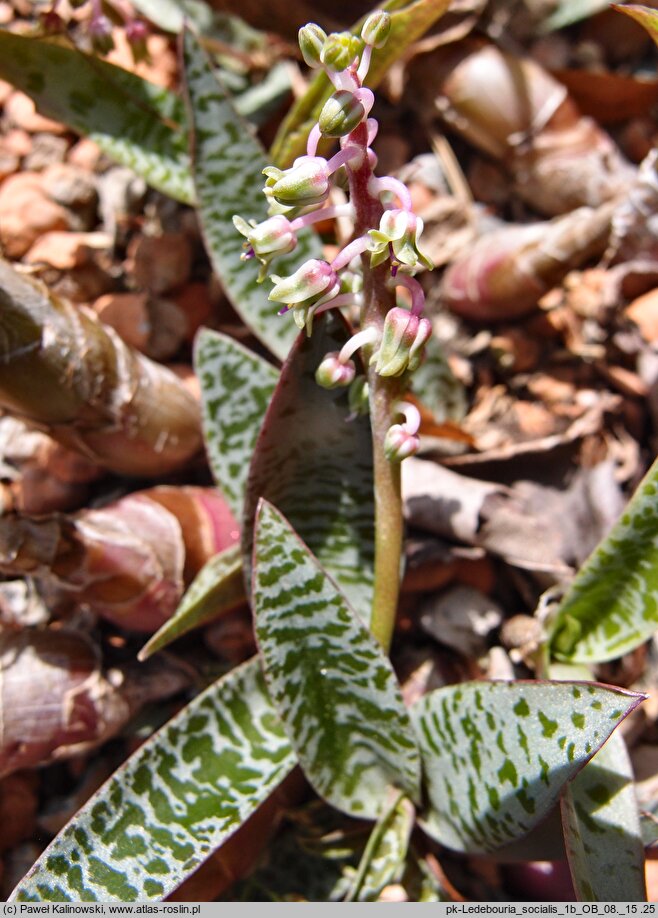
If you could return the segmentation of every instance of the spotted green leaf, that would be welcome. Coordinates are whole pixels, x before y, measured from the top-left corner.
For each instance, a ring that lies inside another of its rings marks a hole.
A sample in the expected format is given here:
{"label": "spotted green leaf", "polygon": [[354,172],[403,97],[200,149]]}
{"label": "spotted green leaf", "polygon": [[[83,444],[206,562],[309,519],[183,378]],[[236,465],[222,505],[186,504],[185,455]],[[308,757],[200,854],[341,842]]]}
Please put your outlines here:
{"label": "spotted green leaf", "polygon": [[555,615],[551,645],[552,654],[559,660],[574,662],[602,662],[618,657],[647,640],[658,627],[658,460],[640,485],[621,518],[579,571]]}
{"label": "spotted green leaf", "polygon": [[267,407],[279,377],[279,372],[270,364],[226,335],[207,329],[201,329],[195,340],[194,364],[201,390],[204,439],[209,462],[216,482],[237,519],[241,519],[250,460]]}
{"label": "spotted green leaf", "polygon": [[52,42],[0,30],[0,77],[30,95],[41,114],[54,119],[91,138],[113,159],[131,168],[155,188],[184,203],[193,203],[194,195],[184,123],[184,110],[181,102],[173,93],[146,81],[127,71],[69,47]]}
{"label": "spotted green leaf", "polygon": [[[186,30],[184,40],[185,71],[190,127],[193,138],[193,171],[203,236],[212,263],[234,307],[244,321],[275,356],[284,359],[295,337],[296,329],[291,319],[278,316],[277,306],[267,299],[271,287],[268,282],[257,283],[258,268],[254,261],[240,261],[244,239],[233,226],[232,216],[237,214],[247,219],[264,220],[267,216],[267,202],[262,190],[264,183],[262,171],[268,164],[263,151],[250,126],[238,114],[212,68],[206,54],[190,32]],[[309,231],[299,234],[299,245],[293,254],[277,261],[277,273],[284,275],[291,273],[304,261],[311,257],[322,258],[319,239]]]}
{"label": "spotted green leaf", "polygon": [[326,313],[316,319],[311,339],[301,332],[282,371],[255,448],[250,470],[243,525],[243,557],[247,569],[250,561],[254,519],[259,498],[264,497],[279,509],[337,583],[356,612],[368,622],[372,603],[374,572],[374,510],[371,430],[368,417],[351,418],[346,390],[327,390],[317,385],[314,377],[317,366],[328,352],[340,350],[350,334],[340,314]]}
{"label": "spotted green leaf", "polygon": [[236,545],[228,548],[211,558],[199,572],[185,593],[175,613],[150,639],[139,653],[139,659],[144,660],[191,630],[216,619],[222,614],[246,602],[240,547]]}
{"label": "spotted green leaf", "polygon": [[580,900],[595,901],[647,901],[644,874],[644,847],[641,833],[639,812],[635,793],[632,767],[623,738],[618,733],[614,733],[607,742],[565,789],[561,803],[566,848],[574,887]]}
{"label": "spotted green leaf", "polygon": [[377,818],[385,806],[392,785],[415,799],[419,791],[420,763],[411,725],[391,664],[376,641],[315,558],[280,513],[266,501],[260,503],[256,521],[252,597],[256,633],[270,694],[307,779],[321,796],[339,810],[353,816]]}
{"label": "spotted green leaf", "polygon": [[112,901],[161,900],[184,880],[264,802],[295,766],[295,758],[268,697],[258,660],[253,659],[224,677],[196,698],[162,730],[145,742],[115,775],[90,799],[48,848],[11,896],[19,901]]}
{"label": "spotted green leaf", "polygon": [[351,901],[371,901],[377,898],[386,885],[400,881],[404,873],[411,833],[415,822],[415,810],[410,801],[397,794],[392,806],[384,812],[373,829],[346,900]]}
{"label": "spotted green leaf", "polygon": [[488,852],[530,831],[548,812],[563,787],[598,750],[621,720],[644,699],[635,693],[583,682],[477,682],[439,689],[420,699],[413,711],[426,776],[429,807],[424,817],[424,828],[436,840],[455,851]]}
{"label": "spotted green leaf", "polygon": [[636,21],[645,28],[655,43],[658,45],[658,11],[646,6],[635,4],[617,4],[613,3],[609,5],[615,10],[624,13]]}
{"label": "spotted green leaf", "polygon": [[[374,9],[384,9],[391,14],[391,27],[388,39],[383,48],[374,50],[366,85],[374,89],[394,62],[438,20],[448,8],[450,0],[389,0],[382,4],[378,4]],[[270,152],[273,161],[281,168],[289,166],[295,158],[305,153],[308,134],[318,119],[321,108],[335,89],[323,71],[319,71],[311,82],[307,91],[295,104],[280,126]],[[352,30],[355,34],[360,32],[361,26],[366,17],[364,16],[354,26]]]}

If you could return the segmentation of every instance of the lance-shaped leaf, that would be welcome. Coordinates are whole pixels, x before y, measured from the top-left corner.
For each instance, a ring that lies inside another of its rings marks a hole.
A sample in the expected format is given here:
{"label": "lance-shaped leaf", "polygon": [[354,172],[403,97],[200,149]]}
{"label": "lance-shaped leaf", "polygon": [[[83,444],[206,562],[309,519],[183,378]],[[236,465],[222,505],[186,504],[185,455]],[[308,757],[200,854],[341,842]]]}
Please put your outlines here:
{"label": "lance-shaped leaf", "polygon": [[525,834],[546,815],[566,782],[595,754],[621,720],[643,700],[643,695],[590,683],[544,682],[487,683],[480,682],[439,689],[421,699],[413,709],[427,783],[429,807],[424,819],[424,829],[439,842],[456,850],[474,852],[490,851]]}
{"label": "lance-shaped leaf", "polygon": [[254,518],[259,498],[264,497],[279,509],[337,583],[356,612],[365,620],[369,620],[373,588],[374,544],[374,510],[371,431],[368,417],[351,418],[346,390],[326,390],[315,383],[315,371],[327,352],[339,351],[350,335],[340,314],[325,313],[316,320],[311,339],[301,332],[283,369],[256,445],[250,470],[243,525],[243,559],[247,570],[250,563]]}
{"label": "lance-shaped leaf", "polygon": [[397,794],[392,806],[383,813],[372,831],[347,897],[345,901],[370,901],[376,899],[385,886],[395,882],[399,882],[403,875],[411,833],[415,819],[415,810],[412,804],[405,798]]}
{"label": "lance-shaped leaf", "polygon": [[[234,307],[245,322],[276,357],[285,358],[297,332],[293,322],[277,316],[277,307],[268,299],[269,285],[257,283],[258,271],[254,258],[246,263],[240,260],[244,239],[232,224],[233,214],[260,221],[267,217],[267,201],[262,191],[264,184],[262,171],[268,164],[262,149],[249,125],[239,116],[211,67],[208,57],[192,34],[187,30],[184,39],[185,71],[190,127],[193,138],[193,169],[202,231],[211,261]],[[277,262],[277,268],[282,275],[290,274],[304,261],[312,257],[321,258],[321,247],[316,235],[300,233],[298,246],[292,256]]]}
{"label": "lance-shaped leaf", "polygon": [[655,43],[658,45],[658,11],[647,6],[635,4],[617,4],[613,3],[609,5],[617,11],[624,13],[642,25],[649,34]]}
{"label": "lance-shaped leaf", "polygon": [[263,656],[265,674],[274,703],[308,780],[322,797],[346,814],[376,819],[385,807],[391,785],[415,799],[419,791],[420,761],[411,725],[392,666],[380,647],[315,558],[280,513],[266,501],[260,502],[256,525],[252,598],[257,639]]}
{"label": "lance-shaped leaf", "polygon": [[181,100],[168,90],[150,83],[125,70],[69,47],[49,41],[0,31],[0,77],[31,96],[41,114],[54,119],[91,138],[113,159],[131,168],[155,188],[184,203],[194,203],[194,193],[184,125],[184,110]]}
{"label": "lance-shaped leaf", "polygon": [[127,346],[112,329],[103,325],[93,313],[50,295],[43,286],[16,272],[8,262],[0,260],[0,406],[45,428],[56,440],[82,453],[119,474],[151,476],[180,468],[202,448],[200,412],[195,398],[176,375]]}
{"label": "lance-shaped leaf", "polygon": [[[375,88],[393,63],[401,57],[410,45],[421,37],[443,14],[449,6],[449,0],[390,0],[374,8],[386,10],[391,16],[391,27],[387,41],[383,48],[374,50],[366,84],[371,88]],[[296,103],[280,127],[271,149],[271,157],[280,168],[288,167],[295,158],[305,153],[308,134],[318,119],[321,108],[335,89],[324,72],[318,72],[306,92]],[[365,16],[354,25],[352,31],[359,35]]]}
{"label": "lance-shaped leaf", "polygon": [[11,896],[18,901],[110,901],[161,900],[193,872],[206,857],[236,831],[292,770],[296,761],[267,694],[258,660],[252,660],[231,672],[196,698],[160,732],[149,739],[79,812],[45,852]]}
{"label": "lance-shaped leaf", "polygon": [[620,656],[647,640],[658,627],[658,465],[656,461],[640,485],[621,518],[579,571],[566,594],[554,619],[551,649],[557,659],[574,662],[603,662]]}
{"label": "lance-shaped leaf", "polygon": [[139,654],[139,659],[144,660],[176,639],[191,630],[216,619],[220,615],[246,602],[240,546],[231,546],[210,559],[198,574],[184,595],[174,615],[153,636],[142,649]]}
{"label": "lance-shaped leaf", "polygon": [[561,801],[561,806],[566,848],[573,884],[580,900],[595,901],[646,901],[646,890],[644,874],[644,848],[640,825],[640,818],[634,787],[633,771],[623,738],[615,732],[604,745],[565,789]]}
{"label": "lance-shaped leaf", "polygon": [[238,519],[242,518],[244,495],[250,462],[265,413],[279,376],[278,372],[273,366],[226,335],[207,329],[201,329],[196,338],[194,362],[201,389],[204,439],[209,462],[217,484]]}

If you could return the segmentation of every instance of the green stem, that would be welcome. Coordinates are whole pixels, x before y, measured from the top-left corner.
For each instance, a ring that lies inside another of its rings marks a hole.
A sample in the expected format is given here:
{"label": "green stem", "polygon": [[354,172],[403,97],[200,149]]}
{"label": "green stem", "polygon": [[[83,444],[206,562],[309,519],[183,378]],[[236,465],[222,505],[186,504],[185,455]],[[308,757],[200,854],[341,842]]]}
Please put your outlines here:
{"label": "green stem", "polygon": [[403,534],[402,506],[400,480],[400,462],[390,462],[384,454],[384,439],[391,424],[395,403],[398,399],[399,380],[382,378],[371,368],[368,374],[370,398],[371,424],[373,435],[373,450],[375,505],[375,560],[374,573],[375,581],[370,630],[384,649],[389,650],[393,634],[398,602]]}
{"label": "green stem", "polygon": [[[364,346],[363,355],[367,368],[373,447],[375,506],[375,542],[374,591],[371,621],[371,631],[385,651],[389,650],[394,629],[399,592],[403,528],[399,462],[389,462],[384,453],[384,438],[394,419],[395,405],[401,394],[401,384],[399,378],[386,378],[379,376],[369,364],[373,348]],[[368,254],[362,256],[364,282],[361,327],[375,327],[381,336],[386,315],[395,302],[393,293],[387,284],[389,273],[385,264],[373,269]],[[359,168],[348,167],[351,203],[355,209],[355,234],[357,238],[371,228],[378,227],[383,210],[380,200],[371,194],[368,187],[372,172],[369,160],[365,157]],[[363,123],[350,136],[350,141],[367,147],[367,130]]]}

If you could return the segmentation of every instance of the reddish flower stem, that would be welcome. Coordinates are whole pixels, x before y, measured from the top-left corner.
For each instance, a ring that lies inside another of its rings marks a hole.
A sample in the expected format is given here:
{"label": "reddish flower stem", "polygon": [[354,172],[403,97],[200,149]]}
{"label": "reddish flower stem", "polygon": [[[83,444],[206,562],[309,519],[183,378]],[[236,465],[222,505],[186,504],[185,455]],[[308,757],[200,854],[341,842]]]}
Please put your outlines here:
{"label": "reddish flower stem", "polygon": [[[368,345],[363,348],[364,362],[367,368],[373,448],[375,500],[375,584],[370,628],[373,634],[385,650],[389,649],[395,624],[400,582],[400,560],[402,549],[403,528],[400,483],[400,464],[389,462],[384,453],[384,439],[391,424],[395,406],[401,395],[401,384],[398,378],[385,378],[378,375],[370,365],[373,346]],[[394,295],[388,285],[389,270],[386,264],[371,269],[369,256],[366,252],[362,257],[363,269],[363,303],[361,315],[361,328],[374,327],[380,340],[386,314],[395,304]],[[369,191],[373,174],[369,158],[364,155],[357,166],[347,165],[350,190],[350,199],[355,211],[355,238],[361,236],[371,228],[379,226],[383,210],[380,200]],[[363,122],[350,134],[349,143],[368,148],[368,130]]]}

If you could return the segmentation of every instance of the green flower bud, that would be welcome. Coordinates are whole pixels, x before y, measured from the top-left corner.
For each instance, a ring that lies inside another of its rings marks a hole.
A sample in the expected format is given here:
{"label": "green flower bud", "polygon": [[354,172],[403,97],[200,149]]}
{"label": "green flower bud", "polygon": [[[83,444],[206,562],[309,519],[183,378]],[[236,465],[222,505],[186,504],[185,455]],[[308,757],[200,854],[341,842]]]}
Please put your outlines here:
{"label": "green flower bud", "polygon": [[345,90],[339,90],[330,97],[322,108],[319,118],[320,131],[324,136],[337,138],[349,134],[365,118],[365,110],[362,104],[354,96],[352,92]]}
{"label": "green flower bud", "polygon": [[387,40],[390,32],[391,24],[391,18],[389,14],[379,9],[368,16],[361,30],[361,37],[366,45],[378,48],[383,47]]}
{"label": "green flower bud", "polygon": [[295,160],[291,168],[283,171],[273,167],[267,167],[262,171],[266,176],[266,183],[264,191],[268,199],[274,199],[277,203],[286,207],[303,207],[320,204],[327,198],[330,190],[329,173],[327,161],[321,157],[302,156]]}
{"label": "green flower bud", "polygon": [[387,377],[398,376],[408,370],[412,372],[420,365],[424,345],[431,335],[431,324],[428,319],[419,317],[401,307],[395,307],[386,314],[380,350],[372,357],[377,374]]}
{"label": "green flower bud", "polygon": [[327,67],[337,71],[341,71],[347,68],[354,61],[360,50],[360,42],[357,37],[348,32],[333,33],[328,36],[324,44],[321,54],[321,62]]}
{"label": "green flower bud", "polygon": [[321,55],[327,36],[323,29],[314,23],[310,23],[300,29],[298,33],[299,46],[304,60],[307,65],[312,68],[318,67],[321,62]]}

